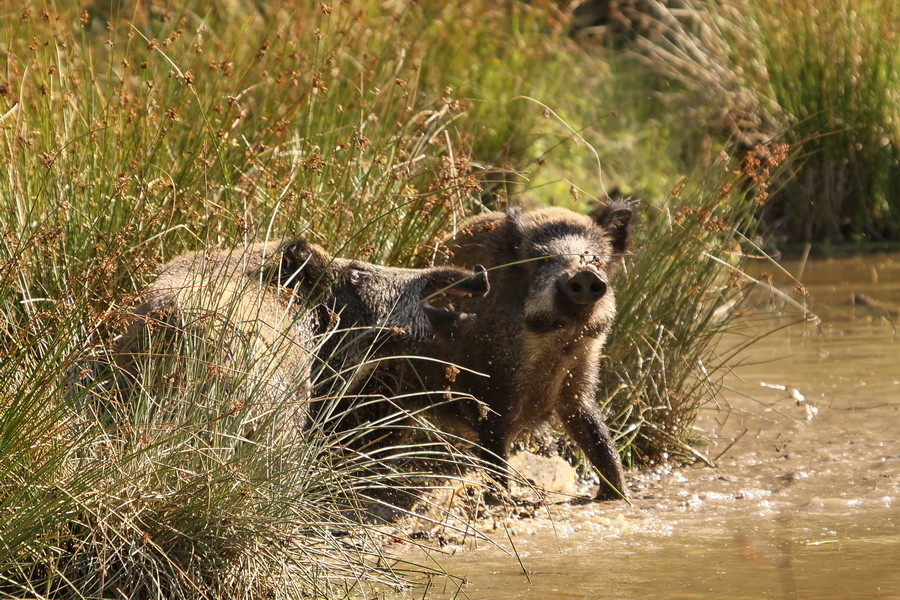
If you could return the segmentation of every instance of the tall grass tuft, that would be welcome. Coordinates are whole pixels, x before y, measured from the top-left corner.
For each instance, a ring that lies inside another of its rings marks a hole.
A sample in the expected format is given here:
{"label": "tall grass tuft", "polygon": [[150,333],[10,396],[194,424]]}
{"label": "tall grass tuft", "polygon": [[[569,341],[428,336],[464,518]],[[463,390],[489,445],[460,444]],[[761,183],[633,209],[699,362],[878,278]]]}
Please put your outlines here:
{"label": "tall grass tuft", "polygon": [[900,200],[895,192],[900,188],[900,37],[900,5],[886,0],[832,0],[811,5],[768,0],[752,3],[747,15],[757,50],[754,60],[764,66],[765,79],[750,81],[756,93],[772,98],[781,109],[786,140],[799,148],[798,165],[768,211],[770,220],[784,219],[786,232],[792,239],[827,240],[895,239],[900,233]]}
{"label": "tall grass tuft", "polygon": [[[365,582],[401,586],[409,569],[394,564],[382,554],[384,533],[365,524],[372,486],[393,486],[403,491],[410,473],[393,456],[350,452],[348,437],[383,435],[389,420],[330,435],[330,420],[317,423],[310,434],[290,428],[301,392],[289,388],[274,396],[260,376],[280,354],[241,353],[239,347],[211,344],[215,331],[185,331],[139,355],[140,374],[124,389],[110,363],[56,339],[33,365],[21,360],[7,362],[1,374],[5,390],[0,431],[2,544],[0,548],[0,592],[9,597],[235,598],[344,596]],[[438,450],[420,448],[399,459],[428,458]],[[16,345],[16,352],[40,352],[36,342]],[[67,325],[81,323],[85,315],[74,310]]]}
{"label": "tall grass tuft", "polygon": [[851,241],[894,239],[900,234],[900,208],[895,190],[900,189],[900,115],[897,91],[900,87],[900,55],[897,38],[900,27],[900,8],[889,0],[831,0],[813,3],[796,3],[773,0],[710,3],[701,0],[689,2],[678,12],[656,3],[655,14],[665,34],[642,40],[642,49],[660,71],[681,83],[698,106],[697,119],[715,124],[745,149],[772,138],[790,144],[795,151],[779,188],[764,212],[766,224],[792,241]]}
{"label": "tall grass tuft", "polygon": [[[607,407],[610,422],[620,433],[619,442],[627,465],[649,465],[676,462],[709,461],[691,447],[698,440],[691,427],[699,409],[718,402],[721,382],[742,346],[726,350],[720,343],[724,333],[736,331],[751,307],[748,300],[754,281],[743,274],[748,256],[770,261],[753,241],[758,221],[756,213],[767,192],[763,189],[749,189],[745,182],[752,180],[764,188],[788,153],[786,146],[775,146],[766,153],[769,162],[735,160],[723,152],[710,170],[678,178],[665,201],[644,208],[633,250],[617,285],[617,320],[608,339],[597,400]],[[753,336],[743,343],[752,344]]]}

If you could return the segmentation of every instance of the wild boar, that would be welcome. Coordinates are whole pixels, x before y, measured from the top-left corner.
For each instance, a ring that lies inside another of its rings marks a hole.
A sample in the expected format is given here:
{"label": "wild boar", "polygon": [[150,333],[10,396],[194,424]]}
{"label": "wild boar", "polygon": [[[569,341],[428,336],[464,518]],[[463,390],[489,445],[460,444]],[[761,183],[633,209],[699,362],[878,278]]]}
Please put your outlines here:
{"label": "wild boar", "polygon": [[437,336],[449,339],[460,322],[475,316],[433,306],[429,301],[444,294],[458,297],[485,294],[489,285],[483,268],[474,271],[451,266],[416,269],[395,268],[331,256],[319,246],[301,239],[282,243],[255,244],[245,250],[189,253],[166,264],[146,292],[145,301],[136,311],[138,318],[121,345],[119,364],[134,380],[147,348],[188,333],[216,346],[215,357],[226,364],[208,365],[209,370],[252,369],[234,376],[252,377],[263,391],[274,399],[293,393],[298,407],[294,425],[301,429],[309,425],[310,401],[316,396],[358,394],[376,358],[397,354],[416,354],[420,344]]}
{"label": "wild boar", "polygon": [[597,212],[593,218],[556,207],[526,212],[518,208],[479,215],[463,223],[458,233],[445,241],[445,251],[436,262],[470,268],[479,263],[490,270],[491,294],[462,299],[454,305],[458,310],[479,315],[457,333],[453,344],[439,344],[427,353],[490,376],[486,378],[464,370],[453,377],[447,389],[474,396],[474,401],[447,404],[444,418],[462,428],[483,448],[484,458],[502,467],[512,442],[522,432],[550,422],[554,414],[600,474],[601,484],[597,499],[626,498],[626,486],[621,460],[595,398],[600,355],[616,312],[614,294],[608,278],[628,246],[633,208],[626,203],[614,203]]}

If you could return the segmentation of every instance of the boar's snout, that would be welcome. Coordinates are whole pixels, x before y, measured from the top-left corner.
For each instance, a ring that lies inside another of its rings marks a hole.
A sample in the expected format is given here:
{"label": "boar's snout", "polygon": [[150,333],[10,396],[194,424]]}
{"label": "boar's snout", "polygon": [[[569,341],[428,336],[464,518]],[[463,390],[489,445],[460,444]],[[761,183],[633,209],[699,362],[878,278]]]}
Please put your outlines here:
{"label": "boar's snout", "polygon": [[606,294],[608,286],[606,281],[599,275],[593,271],[584,269],[570,276],[566,275],[557,280],[557,287],[565,298],[571,302],[578,305],[590,305],[595,303],[601,299]]}
{"label": "boar's snout", "polygon": [[490,291],[490,285],[487,270],[481,265],[475,265],[472,271],[454,267],[435,267],[432,275],[424,292],[426,297],[441,295],[461,297],[483,297]]}
{"label": "boar's snout", "polygon": [[434,334],[438,339],[454,340],[464,328],[470,328],[478,315],[454,310],[449,301],[454,298],[484,297],[489,291],[490,287],[487,270],[479,264],[469,271],[453,267],[436,267],[443,277],[437,277],[430,282],[428,293],[423,309]]}

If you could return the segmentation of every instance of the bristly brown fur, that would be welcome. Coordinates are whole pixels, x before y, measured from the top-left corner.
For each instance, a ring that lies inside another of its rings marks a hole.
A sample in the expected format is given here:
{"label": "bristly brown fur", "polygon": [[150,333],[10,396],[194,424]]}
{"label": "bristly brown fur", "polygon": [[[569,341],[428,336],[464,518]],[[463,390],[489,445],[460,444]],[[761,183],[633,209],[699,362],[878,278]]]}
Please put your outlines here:
{"label": "bristly brown fur", "polygon": [[427,301],[451,288],[463,296],[487,293],[487,274],[448,266],[419,269],[395,268],[331,256],[320,247],[300,239],[282,243],[257,244],[243,250],[188,254],[167,263],[145,294],[145,302],[136,311],[137,319],[120,347],[120,367],[137,377],[137,358],[150,337],[148,326],[163,329],[163,337],[185,332],[204,337],[225,348],[225,357],[238,353],[269,354],[276,358],[252,361],[263,366],[254,376],[277,397],[292,389],[297,396],[294,403],[300,407],[299,427],[308,424],[310,400],[316,396],[356,393],[368,370],[356,368],[369,358],[399,354],[415,354],[423,342],[437,335],[448,339],[468,314],[431,307]]}
{"label": "bristly brown fur", "polygon": [[593,218],[555,207],[525,213],[518,208],[476,216],[463,224],[458,234],[447,240],[443,262],[471,268],[475,264],[484,264],[491,272],[492,291],[487,296],[460,302],[461,309],[479,314],[450,347],[434,350],[439,357],[474,370],[488,373],[488,379],[463,370],[448,385],[454,391],[471,394],[476,400],[450,404],[450,419],[484,448],[484,458],[502,467],[511,443],[521,433],[558,417],[569,435],[574,439],[602,476],[599,499],[615,499],[627,495],[622,464],[595,398],[599,358],[615,313],[615,299],[607,278],[629,246],[632,207],[626,203],[615,203],[604,208]]}

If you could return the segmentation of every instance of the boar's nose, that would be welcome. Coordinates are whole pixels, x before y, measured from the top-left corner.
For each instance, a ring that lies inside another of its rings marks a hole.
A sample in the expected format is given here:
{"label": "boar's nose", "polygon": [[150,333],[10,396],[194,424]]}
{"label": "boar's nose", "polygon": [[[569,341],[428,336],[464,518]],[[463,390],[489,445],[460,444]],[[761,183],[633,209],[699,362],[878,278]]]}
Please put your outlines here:
{"label": "boar's nose", "polygon": [[593,271],[587,270],[583,270],[578,272],[569,278],[561,278],[558,282],[558,286],[563,295],[570,301],[575,304],[584,305],[590,305],[600,300],[605,294],[608,288],[606,281]]}

